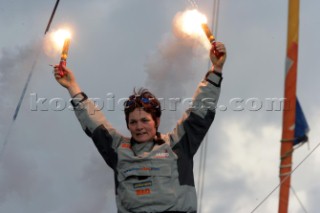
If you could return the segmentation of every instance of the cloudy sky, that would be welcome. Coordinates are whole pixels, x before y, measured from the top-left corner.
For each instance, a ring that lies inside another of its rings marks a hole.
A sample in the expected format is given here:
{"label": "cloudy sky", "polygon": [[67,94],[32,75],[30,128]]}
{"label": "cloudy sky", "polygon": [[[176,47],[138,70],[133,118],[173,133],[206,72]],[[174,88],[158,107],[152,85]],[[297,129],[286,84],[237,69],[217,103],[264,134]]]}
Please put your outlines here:
{"label": "cloudy sky", "polygon": [[[68,92],[56,83],[52,75],[52,68],[47,65],[59,62],[59,54],[48,55],[44,50],[44,31],[54,5],[56,1],[16,0],[0,1],[0,89],[1,93],[0,130],[0,212],[11,213],[64,213],[115,212],[114,187],[112,170],[106,165],[87,136],[82,131],[72,111],[55,107],[55,100],[68,105]],[[227,45],[228,56],[224,71],[223,87],[215,121],[207,136],[206,163],[201,205],[201,213],[224,212],[248,213],[252,211],[279,183],[278,176],[282,112],[276,108],[270,110],[270,99],[283,97],[284,72],[286,49],[287,15],[287,1],[221,0],[216,37]],[[173,24],[177,15],[192,7],[189,0],[91,0],[65,1],[61,0],[51,27],[52,31],[67,26],[72,29],[72,37],[67,66],[73,70],[81,87],[90,97],[99,98],[106,116],[118,130],[128,135],[121,106],[121,99],[130,95],[134,87],[145,86],[165,100],[172,98],[186,99],[191,97],[197,84],[204,76],[208,67],[207,51],[200,43],[181,36]],[[319,0],[301,1],[299,60],[297,93],[310,126],[310,143],[296,150],[293,157],[294,167],[303,160],[320,141],[320,99],[316,92],[320,90],[320,79],[318,54],[320,30]],[[308,212],[317,212],[319,208],[320,190],[319,176],[320,151],[318,148],[292,175],[292,185],[297,195],[291,194],[289,211],[294,213],[305,212],[297,199]],[[161,131],[170,131],[186,106],[181,102],[173,106],[166,100]],[[278,191],[276,190],[255,212],[276,212],[278,207]],[[12,123],[12,117],[28,75],[34,65],[33,74],[16,121]],[[196,0],[199,10],[212,20],[213,0]],[[200,150],[195,159],[195,177],[199,179]],[[256,111],[251,100],[259,100],[262,109]],[[240,111],[231,100],[243,100]],[[47,98],[43,103],[38,101],[42,98]]]}

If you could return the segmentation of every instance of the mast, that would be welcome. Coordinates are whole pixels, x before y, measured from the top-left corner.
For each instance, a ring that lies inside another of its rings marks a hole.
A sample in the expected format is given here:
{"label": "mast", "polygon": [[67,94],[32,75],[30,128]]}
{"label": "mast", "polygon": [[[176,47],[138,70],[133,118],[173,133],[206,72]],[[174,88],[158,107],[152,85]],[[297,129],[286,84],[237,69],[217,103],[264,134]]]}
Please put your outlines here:
{"label": "mast", "polygon": [[279,213],[287,213],[288,211],[289,198],[292,164],[292,155],[293,151],[295,127],[296,111],[296,86],[297,76],[298,54],[299,21],[299,0],[289,0],[288,11],[288,23],[287,46],[286,68],[285,73],[285,93],[284,91],[285,100],[283,114],[283,124],[281,145],[280,158],[280,182],[279,205]]}

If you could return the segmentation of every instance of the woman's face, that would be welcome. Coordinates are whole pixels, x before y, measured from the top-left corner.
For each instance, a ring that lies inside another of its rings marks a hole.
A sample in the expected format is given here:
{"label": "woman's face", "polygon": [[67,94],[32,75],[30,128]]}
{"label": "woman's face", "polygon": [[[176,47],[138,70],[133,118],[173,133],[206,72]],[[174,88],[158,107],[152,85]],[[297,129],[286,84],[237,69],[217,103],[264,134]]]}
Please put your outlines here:
{"label": "woman's face", "polygon": [[[128,125],[129,130],[134,140],[138,142],[145,142],[153,140],[156,134],[156,123],[153,119],[151,114],[146,112],[141,108],[137,108],[129,114]],[[159,124],[159,120],[157,123]]]}

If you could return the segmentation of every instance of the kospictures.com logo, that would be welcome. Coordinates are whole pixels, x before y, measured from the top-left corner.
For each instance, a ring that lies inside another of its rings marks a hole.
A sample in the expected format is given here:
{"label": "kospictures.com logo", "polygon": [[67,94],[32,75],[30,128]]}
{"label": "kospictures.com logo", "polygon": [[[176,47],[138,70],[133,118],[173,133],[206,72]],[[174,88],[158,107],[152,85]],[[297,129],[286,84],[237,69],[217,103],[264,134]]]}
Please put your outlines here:
{"label": "kospictures.com logo", "polygon": [[[217,104],[215,99],[211,98],[205,98],[195,101],[191,98],[169,97],[171,98],[158,98],[161,104],[161,110],[175,111],[190,108],[195,109],[207,109],[219,111],[259,111],[263,110],[268,111],[281,111],[290,109],[290,103],[284,98],[266,98],[262,99],[254,97],[252,98],[245,98],[237,97],[229,99],[226,103]],[[68,110],[73,111],[74,109],[70,102],[73,99],[66,99],[58,97],[51,98],[39,97],[37,93],[30,93],[30,111],[59,111]],[[96,98],[89,98],[94,104],[93,109],[88,109],[92,112],[104,110],[109,111],[124,110],[124,102],[129,98],[118,98],[112,93],[107,93],[104,98],[94,97]],[[286,101],[286,109],[284,109],[285,103]]]}

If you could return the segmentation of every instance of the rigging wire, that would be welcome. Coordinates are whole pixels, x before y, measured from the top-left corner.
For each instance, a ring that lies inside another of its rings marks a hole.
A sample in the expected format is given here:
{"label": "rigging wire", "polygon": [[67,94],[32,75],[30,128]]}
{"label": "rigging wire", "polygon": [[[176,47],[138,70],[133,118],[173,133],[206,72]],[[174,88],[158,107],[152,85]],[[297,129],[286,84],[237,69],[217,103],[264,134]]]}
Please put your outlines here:
{"label": "rigging wire", "polygon": [[61,0],[57,0],[55,4],[54,8],[52,12],[49,20],[45,31],[44,34],[46,34],[49,30],[53,19],[57,8],[60,1]]}
{"label": "rigging wire", "polygon": [[189,2],[192,6],[192,7],[197,8],[198,8],[198,6],[195,0],[188,0]]}
{"label": "rigging wire", "polygon": [[304,211],[306,213],[308,213],[306,209],[303,204],[299,198],[297,194],[291,185],[290,187],[292,191],[299,203],[301,207]]}
{"label": "rigging wire", "polygon": [[[8,140],[14,124],[17,118],[22,103],[24,98],[31,79],[39,57],[41,50],[41,46],[39,46],[37,52],[36,56],[29,73],[25,84],[20,97],[17,105],[8,131],[5,137],[4,142],[1,148],[0,153],[0,161],[1,159],[5,149],[8,142]],[[60,0],[57,0],[55,4],[54,8],[52,12],[49,20],[47,24],[46,29],[44,33],[44,37],[49,30],[53,19]]]}
{"label": "rigging wire", "polygon": [[302,161],[300,161],[298,165],[292,170],[292,172],[287,175],[286,176],[270,193],[251,211],[251,213],[255,212],[271,195],[276,190],[280,187],[280,185],[284,183],[288,177],[289,177],[294,173],[296,169],[300,167],[302,163],[304,163],[305,160],[310,157],[313,152],[320,146],[320,141],[315,147],[315,148],[311,150],[311,152],[307,154],[305,158],[302,159]]}
{"label": "rigging wire", "polygon": [[[21,95],[15,111],[13,118],[13,120],[16,120],[18,114],[21,106],[21,104],[23,100],[28,86],[31,78],[33,74],[34,69],[36,65],[40,51],[38,51],[38,53],[32,66],[31,71],[30,71],[26,82]],[[46,35],[46,34],[49,30],[54,16],[58,5],[60,0],[57,0],[53,10],[52,12],[46,28],[44,35]]]}
{"label": "rigging wire", "polygon": [[11,121],[8,132],[7,133],[4,139],[4,142],[0,151],[0,162],[1,162],[2,157],[4,153],[5,148],[8,141],[8,138],[11,133],[12,127],[14,122],[12,121]]}
{"label": "rigging wire", "polygon": [[[208,141],[210,136],[206,135],[204,142],[200,150],[200,155],[199,170],[197,187],[198,189],[198,212],[201,213],[202,209],[202,201],[204,189],[205,175],[205,171],[206,165]],[[213,2],[212,21],[212,25],[211,27],[216,37],[217,37],[218,29],[218,22],[219,12],[220,0],[214,0]],[[208,65],[208,71],[211,67],[211,62],[209,58]]]}

